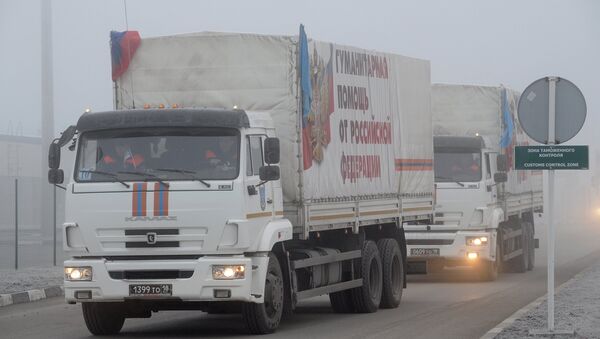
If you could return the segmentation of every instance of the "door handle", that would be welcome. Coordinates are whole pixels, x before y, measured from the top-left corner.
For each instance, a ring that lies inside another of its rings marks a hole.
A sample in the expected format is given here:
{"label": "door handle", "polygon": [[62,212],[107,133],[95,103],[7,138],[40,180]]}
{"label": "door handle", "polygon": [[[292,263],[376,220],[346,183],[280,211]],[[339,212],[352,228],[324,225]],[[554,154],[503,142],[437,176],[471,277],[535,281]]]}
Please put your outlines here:
{"label": "door handle", "polygon": [[266,202],[269,204],[272,204],[273,202],[274,201],[270,198],[268,198]]}

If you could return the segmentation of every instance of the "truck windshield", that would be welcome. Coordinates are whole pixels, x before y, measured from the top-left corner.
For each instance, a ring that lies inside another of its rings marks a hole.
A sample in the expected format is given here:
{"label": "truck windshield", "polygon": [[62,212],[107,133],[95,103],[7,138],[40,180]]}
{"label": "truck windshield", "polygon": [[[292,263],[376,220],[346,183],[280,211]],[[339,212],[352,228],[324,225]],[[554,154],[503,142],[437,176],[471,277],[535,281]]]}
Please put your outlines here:
{"label": "truck windshield", "polygon": [[145,128],[132,130],[91,131],[83,134],[80,139],[75,176],[75,180],[79,182],[149,181],[178,180],[229,180],[237,178],[239,171],[240,133],[235,129],[225,128]]}
{"label": "truck windshield", "polygon": [[481,154],[479,150],[458,150],[446,149],[440,150],[436,149],[434,157],[435,177],[435,182],[476,182],[480,181],[482,177],[481,164]]}

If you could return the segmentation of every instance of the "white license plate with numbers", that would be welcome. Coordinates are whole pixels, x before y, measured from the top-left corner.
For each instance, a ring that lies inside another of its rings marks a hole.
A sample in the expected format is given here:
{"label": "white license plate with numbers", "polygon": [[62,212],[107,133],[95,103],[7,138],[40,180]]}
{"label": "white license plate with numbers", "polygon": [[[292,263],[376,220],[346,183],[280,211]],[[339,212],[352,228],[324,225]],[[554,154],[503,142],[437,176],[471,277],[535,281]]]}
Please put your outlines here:
{"label": "white license plate with numbers", "polygon": [[129,286],[129,296],[172,296],[172,284],[133,284]]}
{"label": "white license plate with numbers", "polygon": [[440,256],[440,249],[438,248],[411,248],[410,253],[411,256],[425,257],[434,256]]}

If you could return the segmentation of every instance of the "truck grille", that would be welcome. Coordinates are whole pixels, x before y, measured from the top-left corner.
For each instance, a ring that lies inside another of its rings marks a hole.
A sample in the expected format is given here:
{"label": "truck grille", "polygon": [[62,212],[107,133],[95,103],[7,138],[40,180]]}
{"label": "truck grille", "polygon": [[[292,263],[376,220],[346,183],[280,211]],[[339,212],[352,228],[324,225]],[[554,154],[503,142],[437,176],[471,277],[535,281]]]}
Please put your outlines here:
{"label": "truck grille", "polygon": [[109,274],[112,279],[144,280],[151,279],[185,279],[190,278],[193,274],[193,270],[171,270],[161,271],[146,270],[142,271],[110,271]]}
{"label": "truck grille", "polygon": [[459,226],[463,217],[463,213],[461,212],[437,212],[435,213],[434,224],[437,225],[452,225]]}
{"label": "truck grille", "polygon": [[[107,254],[113,251],[113,253],[128,249],[134,250],[159,249],[168,249],[170,248],[189,251],[202,251],[206,239],[208,235],[208,228],[195,226],[193,227],[166,227],[162,228],[154,227],[148,227],[144,228],[136,227],[121,227],[99,228],[96,231],[96,236],[102,251],[106,251]],[[148,233],[153,233],[156,235],[155,239],[148,239]]]}
{"label": "truck grille", "polygon": [[[166,248],[179,247],[179,241],[157,241],[154,243],[148,243],[144,238],[144,241],[128,241],[124,244],[126,248]],[[150,233],[155,233],[157,237],[161,235],[179,235],[179,229],[137,229],[133,230],[125,230],[125,236],[145,236]]]}

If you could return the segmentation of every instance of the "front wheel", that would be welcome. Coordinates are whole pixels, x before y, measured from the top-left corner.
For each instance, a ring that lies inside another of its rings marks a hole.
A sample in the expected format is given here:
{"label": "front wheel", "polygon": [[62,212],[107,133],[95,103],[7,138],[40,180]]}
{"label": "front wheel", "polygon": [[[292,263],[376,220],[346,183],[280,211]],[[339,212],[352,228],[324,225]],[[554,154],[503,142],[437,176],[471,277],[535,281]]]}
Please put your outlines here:
{"label": "front wheel", "polygon": [[265,284],[264,303],[244,303],[242,309],[242,315],[251,334],[264,334],[273,333],[278,327],[282,317],[284,302],[284,284],[282,271],[278,259],[274,254],[270,253]]}
{"label": "front wheel", "polygon": [[[480,280],[485,281],[493,281],[497,279],[500,267],[500,263],[502,262],[502,254],[500,240],[496,244],[496,253],[494,261],[482,261],[479,268],[479,276]],[[501,232],[498,233],[498,238],[501,239]]]}
{"label": "front wheel", "polygon": [[95,335],[114,335],[120,332],[125,321],[125,317],[119,303],[110,303],[86,302],[82,304],[82,311],[86,326],[91,333]]}

